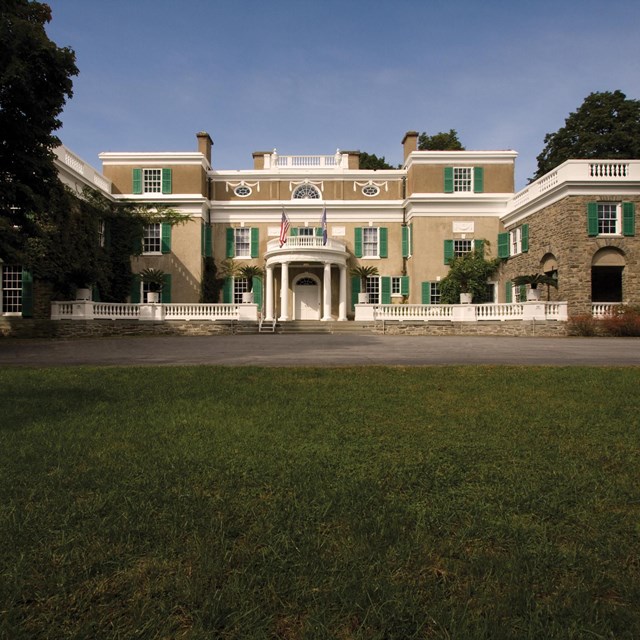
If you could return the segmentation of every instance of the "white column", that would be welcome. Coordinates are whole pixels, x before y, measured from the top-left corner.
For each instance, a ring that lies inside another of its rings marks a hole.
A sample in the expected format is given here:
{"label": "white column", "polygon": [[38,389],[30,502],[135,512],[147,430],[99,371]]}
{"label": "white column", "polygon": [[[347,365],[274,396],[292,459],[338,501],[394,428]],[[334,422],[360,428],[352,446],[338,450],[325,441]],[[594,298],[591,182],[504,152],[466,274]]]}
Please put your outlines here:
{"label": "white column", "polygon": [[281,289],[280,295],[281,301],[281,314],[278,319],[281,321],[288,321],[289,319],[288,303],[289,293],[289,283],[288,262],[282,262]]}
{"label": "white column", "polygon": [[322,321],[328,321],[332,320],[331,313],[331,262],[325,262],[324,267],[323,290],[323,314]]}
{"label": "white column", "polygon": [[274,282],[273,273],[273,265],[268,265],[266,268],[266,287],[265,294],[266,298],[265,321],[273,321],[274,315],[274,293],[273,286]]}
{"label": "white column", "polygon": [[338,321],[347,321],[347,270],[345,265],[340,265],[339,290],[339,298]]}

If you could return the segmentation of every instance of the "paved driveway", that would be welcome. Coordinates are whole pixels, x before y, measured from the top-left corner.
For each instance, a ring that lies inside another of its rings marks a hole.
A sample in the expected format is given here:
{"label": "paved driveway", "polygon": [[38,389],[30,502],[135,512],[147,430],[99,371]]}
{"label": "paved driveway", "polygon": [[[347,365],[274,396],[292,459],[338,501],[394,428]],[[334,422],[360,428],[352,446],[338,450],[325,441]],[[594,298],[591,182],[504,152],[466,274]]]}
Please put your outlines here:
{"label": "paved driveway", "polygon": [[192,365],[323,366],[376,365],[397,365],[402,366],[467,364],[640,366],[640,338],[526,338],[492,337],[385,336],[366,334],[270,335],[232,335],[204,337],[147,337],[62,340],[32,340],[0,339],[0,366],[139,365]]}

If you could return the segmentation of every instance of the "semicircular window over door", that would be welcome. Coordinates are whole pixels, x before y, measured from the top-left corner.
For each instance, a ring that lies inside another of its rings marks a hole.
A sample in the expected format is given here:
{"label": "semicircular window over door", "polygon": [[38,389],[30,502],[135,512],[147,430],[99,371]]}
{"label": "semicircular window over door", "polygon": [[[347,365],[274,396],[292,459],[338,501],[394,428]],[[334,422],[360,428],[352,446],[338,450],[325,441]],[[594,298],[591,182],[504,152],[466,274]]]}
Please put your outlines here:
{"label": "semicircular window over door", "polygon": [[320,290],[319,283],[311,277],[302,276],[295,282],[294,289],[294,293],[295,303],[294,312],[296,320],[320,320]]}

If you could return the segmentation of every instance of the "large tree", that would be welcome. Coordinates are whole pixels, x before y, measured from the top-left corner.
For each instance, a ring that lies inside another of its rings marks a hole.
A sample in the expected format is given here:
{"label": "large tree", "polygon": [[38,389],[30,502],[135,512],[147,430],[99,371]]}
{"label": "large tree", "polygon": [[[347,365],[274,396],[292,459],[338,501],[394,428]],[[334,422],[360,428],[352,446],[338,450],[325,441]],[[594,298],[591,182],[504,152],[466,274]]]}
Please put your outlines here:
{"label": "large tree", "polygon": [[591,158],[610,159],[621,159],[640,158],[640,101],[628,99],[622,91],[592,93],[586,97],[581,106],[567,117],[564,126],[554,133],[548,133],[544,139],[545,147],[537,157],[538,167],[533,179],[537,179],[569,159],[587,159]]}
{"label": "large tree", "polygon": [[386,162],[385,156],[378,157],[377,155],[364,152],[360,152],[359,161],[359,169],[374,170],[394,169],[396,168]]}
{"label": "large tree", "polygon": [[6,262],[23,262],[26,241],[38,233],[38,227],[34,220],[34,212],[42,212],[57,187],[58,179],[53,160],[53,148],[60,143],[54,133],[61,125],[59,117],[67,98],[72,96],[72,77],[78,73],[74,52],[68,48],[60,48],[47,37],[45,26],[51,19],[51,10],[47,4],[26,0],[3,0],[0,12],[0,258]]}
{"label": "large tree", "polygon": [[428,150],[432,151],[445,150],[465,150],[458,138],[457,130],[451,129],[448,132],[440,132],[431,136],[424,132],[419,135],[418,142],[418,150]]}

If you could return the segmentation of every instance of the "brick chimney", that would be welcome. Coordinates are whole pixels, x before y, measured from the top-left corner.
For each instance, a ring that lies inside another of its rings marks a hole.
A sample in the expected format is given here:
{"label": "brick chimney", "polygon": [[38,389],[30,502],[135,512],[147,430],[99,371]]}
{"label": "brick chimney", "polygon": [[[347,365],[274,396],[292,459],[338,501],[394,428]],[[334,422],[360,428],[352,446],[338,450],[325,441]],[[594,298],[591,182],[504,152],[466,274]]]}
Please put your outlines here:
{"label": "brick chimney", "polygon": [[406,161],[410,153],[417,150],[417,144],[419,135],[417,131],[410,131],[406,132],[402,141],[404,152],[404,161]]}
{"label": "brick chimney", "polygon": [[201,131],[196,134],[198,142],[198,151],[204,155],[210,166],[211,164],[211,150],[214,144],[211,138],[207,132]]}

